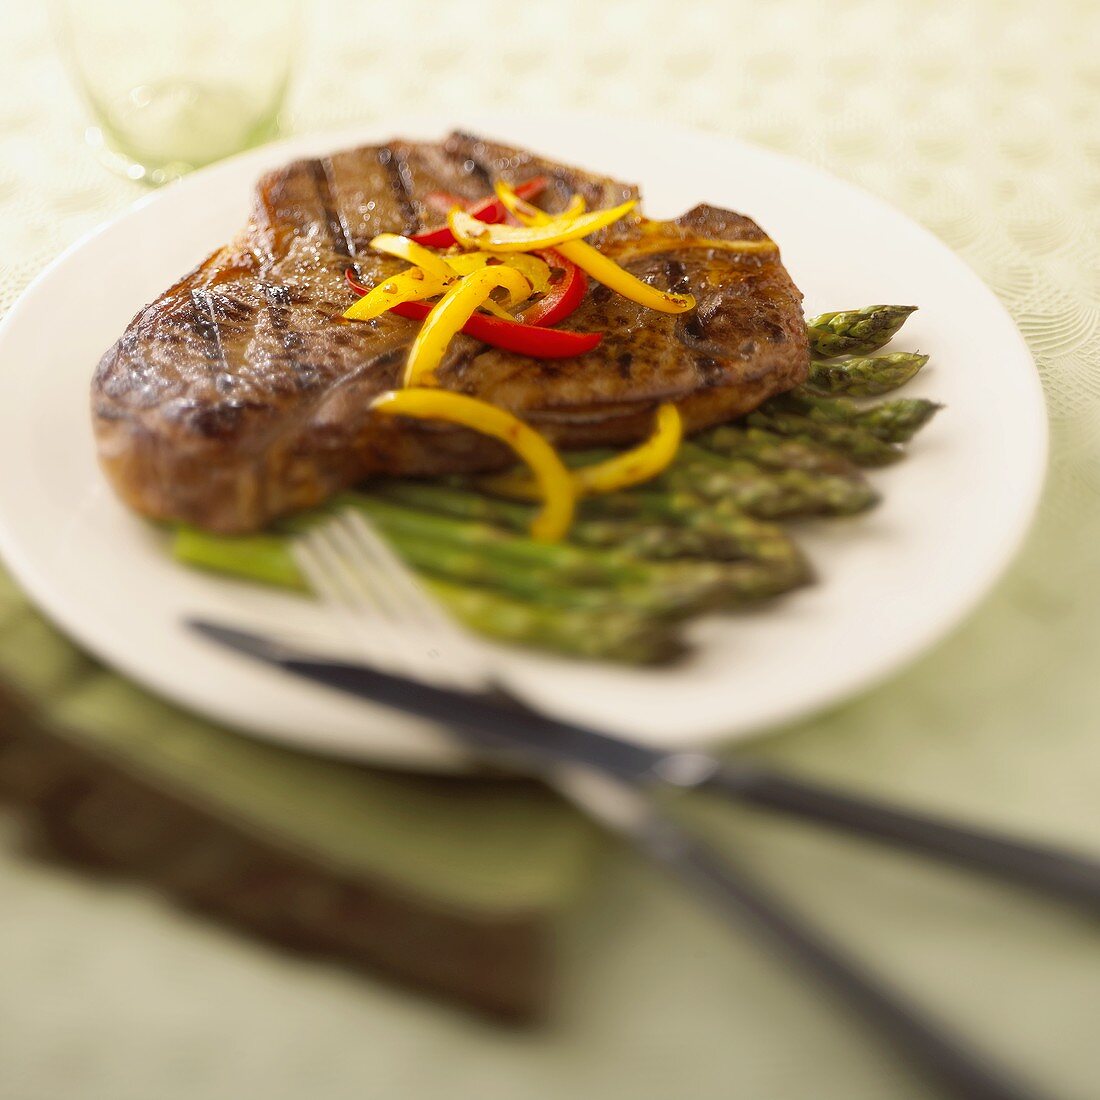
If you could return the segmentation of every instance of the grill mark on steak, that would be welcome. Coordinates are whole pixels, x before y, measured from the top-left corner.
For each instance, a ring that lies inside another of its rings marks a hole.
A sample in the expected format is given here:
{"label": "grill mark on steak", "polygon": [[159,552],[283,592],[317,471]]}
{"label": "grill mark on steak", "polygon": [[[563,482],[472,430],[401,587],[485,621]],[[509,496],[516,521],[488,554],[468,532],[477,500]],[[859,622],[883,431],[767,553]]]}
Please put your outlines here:
{"label": "grill mark on steak", "polygon": [[468,175],[474,176],[482,186],[483,190],[488,193],[492,193],[494,182],[494,176],[474,153],[479,149],[484,150],[484,143],[474,136],[464,133],[455,133],[448,140],[447,145],[452,146],[459,142],[466,143],[470,148],[463,154],[462,169]]}
{"label": "grill mark on steak", "polygon": [[[556,212],[574,191],[596,209],[637,195],[633,187],[466,135],[453,135],[440,145],[397,141],[293,163],[260,179],[251,221],[239,235],[140,312],[99,364],[92,389],[93,419],[101,464],[124,501],[141,513],[229,533],[255,530],[279,515],[315,504],[373,474],[425,476],[496,469],[512,461],[507,447],[465,428],[372,414],[372,398],[395,385],[419,325],[390,313],[358,325],[340,317],[352,298],[342,275],[351,258],[371,284],[401,268],[400,262],[365,247],[376,233],[417,229],[428,191],[440,189],[479,198],[499,175],[516,184],[540,174],[559,182],[545,191],[538,204]],[[676,401],[689,432],[737,416],[804,379],[809,359],[799,295],[775,253],[753,255],[692,246],[696,240],[760,238],[764,232],[739,214],[700,206],[672,222],[650,223],[628,216],[592,242],[646,283],[686,289],[698,298],[698,313],[679,317],[647,310],[596,284],[563,328],[604,332],[602,345],[579,359],[537,360],[502,352],[459,335],[439,371],[440,385],[493,402],[532,422],[558,447],[626,445],[650,434],[653,408],[661,401]]]}
{"label": "grill mark on steak", "polygon": [[286,331],[288,324],[288,319],[287,315],[291,305],[291,297],[285,286],[263,283],[261,288],[264,299],[268,307],[268,313],[273,327],[279,331]]}
{"label": "grill mark on steak", "polygon": [[357,278],[361,277],[356,257],[355,246],[346,221],[337,202],[331,159],[327,157],[312,160],[309,163],[318,198],[334,249],[337,253],[346,258],[355,273]]}
{"label": "grill mark on steak", "polygon": [[[444,143],[449,150],[474,162],[479,172],[486,178],[489,191],[498,177],[514,184],[539,176],[548,177],[549,185],[536,202],[550,213],[562,213],[573,194],[580,194],[591,209],[614,206],[628,199],[640,197],[636,187],[541,158],[527,151],[482,139],[456,131]],[[627,219],[587,238],[597,246],[627,229],[631,222]]]}
{"label": "grill mark on steak", "polygon": [[190,297],[193,304],[194,327],[204,343],[206,358],[228,370],[228,363],[224,347],[221,340],[218,324],[211,299],[210,291],[205,288],[196,288],[191,290]]}
{"label": "grill mark on steak", "polygon": [[287,360],[295,365],[295,387],[303,390],[313,388],[320,380],[320,373],[313,364],[294,358],[304,345],[303,335],[289,325],[294,299],[286,286],[262,282],[260,289],[272,330],[280,341],[282,350],[286,353]]}
{"label": "grill mark on steak", "polygon": [[528,170],[531,158],[525,151],[499,150],[494,158],[490,144],[468,135],[458,135],[467,145],[467,162],[485,182],[487,191],[492,192],[496,178],[502,177],[512,183],[521,182],[521,177],[526,178],[541,175],[547,178],[547,187],[537,201],[552,214],[564,210],[573,192],[566,172],[557,165],[532,171]]}
{"label": "grill mark on steak", "polygon": [[417,230],[419,222],[417,206],[413,196],[413,187],[410,170],[403,156],[392,145],[383,147],[378,156],[379,162],[387,171],[390,177],[393,194],[404,211],[405,221],[401,231],[407,236]]}

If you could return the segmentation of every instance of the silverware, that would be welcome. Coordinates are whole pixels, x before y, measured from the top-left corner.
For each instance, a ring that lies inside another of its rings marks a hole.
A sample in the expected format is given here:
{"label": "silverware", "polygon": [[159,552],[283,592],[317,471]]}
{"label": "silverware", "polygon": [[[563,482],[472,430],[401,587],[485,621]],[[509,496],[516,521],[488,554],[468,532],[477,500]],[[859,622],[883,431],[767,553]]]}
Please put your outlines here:
{"label": "silverware", "polygon": [[448,618],[360,513],[347,512],[309,531],[295,542],[295,557],[311,585],[341,618],[365,657],[364,664],[321,658],[266,636],[207,621],[192,621],[191,627],[217,642],[306,679],[446,725],[475,750],[542,774],[576,803],[740,922],[750,923],[831,988],[939,1081],[948,1095],[975,1100],[1038,1100],[1038,1095],[1001,1074],[808,925],[727,857],[721,857],[653,805],[648,792],[660,786],[708,791],[725,798],[791,814],[1011,878],[1076,902],[1100,903],[1100,861],[914,813],[749,764],[722,761],[703,753],[651,749],[539,714],[510,694],[494,674],[488,652]]}

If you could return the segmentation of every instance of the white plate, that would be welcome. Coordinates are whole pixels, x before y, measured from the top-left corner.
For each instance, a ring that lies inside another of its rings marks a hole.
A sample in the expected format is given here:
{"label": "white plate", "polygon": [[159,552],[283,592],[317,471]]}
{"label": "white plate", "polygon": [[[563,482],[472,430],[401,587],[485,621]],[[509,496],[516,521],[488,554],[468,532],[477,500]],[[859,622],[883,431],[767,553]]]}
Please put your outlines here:
{"label": "white plate", "polygon": [[886,676],[949,631],[989,588],[1017,549],[1039,494],[1047,449],[1043,400],[1031,358],[1003,307],[965,264],[926,231],[881,201],[800,162],[734,141],[639,123],[561,117],[531,118],[396,119],[386,126],[295,139],[226,161],[159,192],[64,254],[29,287],[0,330],[0,553],[29,594],[55,622],[106,663],[186,707],[250,733],[314,750],[430,768],[453,762],[437,730],[282,676],[212,646],[181,628],[183,616],[199,615],[323,636],[334,628],[310,601],[190,571],[172,563],[157,532],[119,506],[97,469],[89,423],[88,384],[94,365],[134,313],[237,229],[248,212],[251,188],[260,171],[292,159],[393,136],[438,138],[454,123],[643,185],[647,212],[672,216],[702,200],[747,212],[778,240],[810,313],[880,301],[919,304],[898,345],[932,353],[932,362],[906,392],[934,397],[948,405],[916,442],[907,461],[874,476],[885,502],[868,516],[814,524],[803,537],[821,581],[762,612],[700,623],[695,657],[676,669],[638,671],[501,650],[506,675],[551,713],[652,742],[684,746],[745,736],[832,704]]}

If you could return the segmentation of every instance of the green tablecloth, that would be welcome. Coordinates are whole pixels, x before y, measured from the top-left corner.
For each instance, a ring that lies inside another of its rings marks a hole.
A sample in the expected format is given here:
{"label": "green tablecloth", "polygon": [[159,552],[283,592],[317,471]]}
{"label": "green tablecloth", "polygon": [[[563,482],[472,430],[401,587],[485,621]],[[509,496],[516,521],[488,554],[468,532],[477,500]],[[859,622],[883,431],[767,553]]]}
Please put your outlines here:
{"label": "green tablecloth", "polygon": [[[1100,13],[1095,3],[908,0],[779,1],[774,3],[436,4],[414,0],[357,14],[335,2],[316,3],[302,62],[293,122],[300,130],[383,116],[390,110],[560,106],[660,117],[749,138],[821,163],[899,204],[957,248],[1004,299],[1034,350],[1050,401],[1054,444],[1050,481],[1039,523],[1012,575],[959,632],[909,671],[857,702],[759,743],[753,751],[817,775],[1063,842],[1100,847],[1099,645],[1100,443],[1100,218]],[[562,931],[555,1016],[543,1030],[507,1033],[335,968],[288,959],[169,908],[139,887],[103,884],[24,859],[15,843],[0,847],[0,1093],[5,1100],[244,1097],[578,1097],[905,1100],[928,1095],[849,1023],[749,942],[734,936],[626,854],[616,854]],[[1099,1092],[1100,932],[1096,922],[995,885],[788,826],[724,813],[706,824],[856,950],[1010,1061],[1079,1100]],[[138,196],[137,188],[105,175],[78,144],[80,110],[65,90],[40,11],[8,0],[1,8],[0,307],[67,243]]]}

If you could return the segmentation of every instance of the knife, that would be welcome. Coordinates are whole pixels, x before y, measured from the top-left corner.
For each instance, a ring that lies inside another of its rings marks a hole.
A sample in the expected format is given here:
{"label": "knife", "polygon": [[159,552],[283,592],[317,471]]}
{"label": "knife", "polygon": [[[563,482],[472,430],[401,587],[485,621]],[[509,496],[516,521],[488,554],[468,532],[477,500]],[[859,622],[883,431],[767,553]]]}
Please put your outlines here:
{"label": "knife", "polygon": [[391,674],[362,664],[333,660],[305,652],[271,637],[204,620],[190,620],[190,627],[210,640],[312,682],[442,724],[475,749],[508,758],[523,770],[544,772],[578,764],[629,785],[705,791],[734,801],[809,820],[1009,879],[1080,904],[1100,908],[1100,860],[912,811],[745,762],[722,760],[704,753],[656,749],[543,715],[501,693],[454,690]]}

